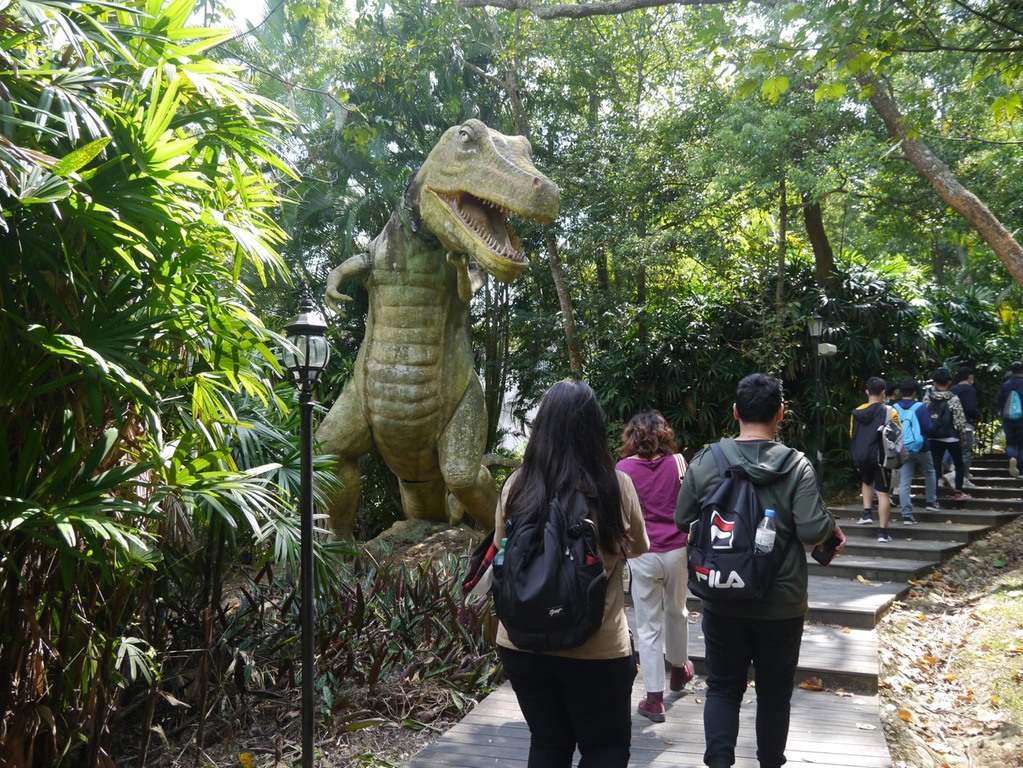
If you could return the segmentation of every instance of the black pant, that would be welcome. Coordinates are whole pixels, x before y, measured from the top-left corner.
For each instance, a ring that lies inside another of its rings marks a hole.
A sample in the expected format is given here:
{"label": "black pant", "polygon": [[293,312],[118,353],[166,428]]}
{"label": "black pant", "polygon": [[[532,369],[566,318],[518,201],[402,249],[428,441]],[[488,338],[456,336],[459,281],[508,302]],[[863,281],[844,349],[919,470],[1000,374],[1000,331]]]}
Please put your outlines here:
{"label": "black pant", "polygon": [[1023,460],[1023,421],[1017,421],[1003,420],[1003,426],[1006,440],[1005,453],[1010,458],[1015,458],[1019,461]]}
{"label": "black pant", "polygon": [[527,768],[569,768],[577,745],[581,756],[578,768],[626,768],[629,760],[631,741],[631,693],[637,670],[633,655],[607,660],[583,660],[518,651],[499,647],[499,654],[530,730],[530,747]]}
{"label": "black pant", "polygon": [[755,672],[757,757],[761,768],[777,768],[786,762],[785,754],[790,718],[790,707],[803,630],[804,617],[774,620],[735,618],[705,611],[702,623],[705,640],[708,690],[704,707],[704,726],[706,742],[704,763],[713,768],[727,768],[735,763],[735,746],[738,738],[740,705],[747,688],[749,664],[753,664]]}
{"label": "black pant", "polygon": [[962,491],[965,475],[961,443],[957,440],[952,442],[944,442],[931,439],[930,446],[932,460],[939,482],[942,475],[942,463],[945,452],[948,451],[955,469],[955,491]]}

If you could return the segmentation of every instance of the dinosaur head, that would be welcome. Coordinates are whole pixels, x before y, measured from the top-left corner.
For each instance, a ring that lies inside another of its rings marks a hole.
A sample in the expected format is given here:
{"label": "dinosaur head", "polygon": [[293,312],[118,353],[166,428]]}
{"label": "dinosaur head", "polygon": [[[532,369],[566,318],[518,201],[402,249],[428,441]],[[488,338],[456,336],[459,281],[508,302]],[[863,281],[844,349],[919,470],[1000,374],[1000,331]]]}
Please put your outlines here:
{"label": "dinosaur head", "polygon": [[519,136],[506,136],[489,128],[479,120],[472,119],[445,132],[416,176],[409,190],[424,224],[449,251],[467,254],[498,280],[509,283],[521,274],[529,261],[508,222],[509,214],[543,223],[553,222],[558,215],[560,194],[557,186],[534,167],[528,140]]}

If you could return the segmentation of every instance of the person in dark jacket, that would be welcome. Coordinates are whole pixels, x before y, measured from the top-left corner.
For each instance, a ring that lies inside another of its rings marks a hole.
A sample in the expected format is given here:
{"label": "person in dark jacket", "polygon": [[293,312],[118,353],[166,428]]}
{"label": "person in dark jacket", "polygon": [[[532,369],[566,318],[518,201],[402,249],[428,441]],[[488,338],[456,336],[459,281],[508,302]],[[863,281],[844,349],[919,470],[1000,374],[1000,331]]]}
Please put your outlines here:
{"label": "person in dark jacket", "polygon": [[861,489],[864,511],[857,525],[869,525],[873,523],[871,508],[873,494],[877,494],[879,525],[877,541],[884,544],[892,540],[887,530],[891,504],[891,473],[882,466],[882,452],[879,429],[888,421],[898,422],[899,417],[894,408],[885,402],[886,381],[879,377],[871,377],[867,380],[865,390],[868,400],[852,412],[849,429],[851,459],[861,481]]}
{"label": "person in dark jacket", "polygon": [[[977,489],[972,480],[971,469],[974,448],[976,441],[976,426],[980,423],[981,417],[975,385],[975,373],[971,367],[964,365],[958,368],[956,382],[949,390],[958,397],[962,406],[966,420],[965,435],[962,445],[963,464],[965,475],[962,487],[967,490]],[[954,486],[954,477],[946,476],[946,480],[950,486]]]}
{"label": "person in dark jacket", "polygon": [[[820,495],[811,461],[802,453],[775,441],[777,428],[784,415],[781,382],[761,373],[745,377],[738,385],[732,414],[739,424],[739,436],[719,442],[729,464],[740,464],[757,484],[760,504],[776,511],[776,547],[789,547],[769,593],[758,601],[702,600],[707,676],[707,694],[704,706],[705,749],[703,762],[712,768],[733,766],[738,735],[740,706],[747,691],[747,673],[751,662],[755,670],[757,755],[760,766],[773,768],[784,764],[790,716],[790,705],[808,601],[808,569],[803,544],[816,545],[841,532]],[[684,478],[675,511],[675,524],[685,532],[700,516],[703,502],[722,478],[710,447],[696,453]]]}
{"label": "person in dark jacket", "polygon": [[[941,366],[932,373],[933,388],[924,397],[923,401],[930,411],[932,419],[932,428],[930,434],[930,449],[936,473],[941,473],[943,459],[946,452],[951,456],[954,468],[954,500],[968,500],[973,498],[962,490],[965,477],[963,463],[962,444],[966,437],[966,419],[961,402],[958,397],[951,392],[951,371]],[[940,419],[938,415],[947,411],[947,415]]]}
{"label": "person in dark jacket", "polygon": [[1012,363],[1010,376],[1002,383],[998,398],[998,413],[1002,418],[1006,441],[1005,453],[1009,458],[1009,472],[1012,477],[1018,477],[1020,473],[1018,465],[1020,454],[1023,449],[1023,419],[1010,419],[1005,416],[1005,407],[1010,395],[1015,390],[1023,400],[1023,362],[1018,361]]}

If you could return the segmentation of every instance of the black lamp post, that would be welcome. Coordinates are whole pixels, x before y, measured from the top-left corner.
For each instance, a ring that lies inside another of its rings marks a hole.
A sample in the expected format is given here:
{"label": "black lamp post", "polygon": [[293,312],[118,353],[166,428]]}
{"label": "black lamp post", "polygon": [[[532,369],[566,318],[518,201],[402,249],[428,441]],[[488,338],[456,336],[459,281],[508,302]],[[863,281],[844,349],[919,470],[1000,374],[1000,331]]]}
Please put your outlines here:
{"label": "black lamp post", "polygon": [[284,328],[292,345],[286,345],[283,354],[284,365],[299,388],[301,451],[300,513],[301,521],[301,635],[302,695],[302,768],[313,767],[315,608],[313,538],[312,458],[312,434],[313,388],[329,359],[329,348],[325,335],[327,325],[320,313],[316,311],[308,285],[303,285],[299,299],[298,316]]}
{"label": "black lamp post", "polygon": [[822,398],[820,368],[820,359],[821,355],[819,346],[823,328],[823,319],[815,311],[808,321],[808,329],[812,344],[812,350],[814,358],[815,376],[815,401],[816,435],[817,448],[816,453],[816,465],[818,488],[822,493],[823,485],[823,466],[824,462],[822,418]]}

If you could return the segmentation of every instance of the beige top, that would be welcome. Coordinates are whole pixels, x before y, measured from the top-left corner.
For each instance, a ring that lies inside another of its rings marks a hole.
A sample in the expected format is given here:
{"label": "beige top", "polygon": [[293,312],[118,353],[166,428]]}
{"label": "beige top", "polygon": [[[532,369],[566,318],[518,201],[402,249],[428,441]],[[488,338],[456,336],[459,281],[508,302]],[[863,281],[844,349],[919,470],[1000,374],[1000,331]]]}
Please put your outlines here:
{"label": "beige top", "polygon": [[[549,655],[591,660],[600,659],[611,659],[631,655],[632,651],[624,608],[623,553],[612,553],[602,550],[602,555],[608,576],[603,622],[596,632],[582,645],[575,648],[548,652]],[[628,544],[628,556],[633,557],[644,553],[650,548],[639,499],[630,477],[621,471],[616,470],[621,495],[623,520]],[[503,512],[508,492],[517,473],[513,473],[505,483],[496,511],[495,530],[495,541],[500,541],[504,536]],[[499,622],[496,640],[497,644],[502,647],[519,650],[509,639],[505,628]]]}

